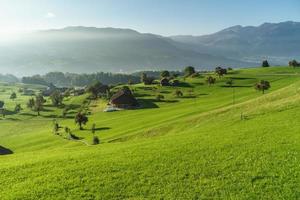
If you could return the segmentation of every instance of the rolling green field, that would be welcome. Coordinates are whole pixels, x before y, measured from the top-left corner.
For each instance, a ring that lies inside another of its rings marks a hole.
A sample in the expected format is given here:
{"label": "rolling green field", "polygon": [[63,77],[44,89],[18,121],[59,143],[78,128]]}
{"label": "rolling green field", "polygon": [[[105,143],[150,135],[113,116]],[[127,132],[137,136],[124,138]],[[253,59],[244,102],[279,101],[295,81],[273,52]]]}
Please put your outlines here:
{"label": "rolling green field", "polygon": [[[108,113],[102,112],[108,102],[102,99],[90,102],[88,107],[90,114],[88,123],[82,132],[74,122],[74,115],[86,99],[87,95],[66,98],[63,103],[72,107],[66,119],[61,117],[62,109],[52,107],[49,98],[40,117],[26,107],[26,102],[30,97],[22,96],[17,90],[25,86],[0,83],[0,100],[4,100],[7,109],[12,111],[16,103],[20,103],[24,109],[19,113],[9,112],[4,119],[0,117],[0,146],[12,150],[13,154],[0,156],[0,199],[63,199],[233,199],[300,199],[300,70],[287,67],[272,67],[235,70],[221,78],[217,78],[217,83],[209,87],[205,82],[206,73],[199,77],[183,79],[181,87],[162,87],[157,85],[145,86],[141,84],[129,86],[144,108]],[[52,133],[53,118],[63,127],[68,126],[76,136],[81,137],[80,141],[70,141]],[[272,87],[264,94],[254,90],[253,84],[261,80],[268,80]],[[90,129],[94,122],[97,127],[96,135],[101,139],[100,145],[91,145],[93,136]],[[177,88],[183,92],[183,97],[175,97],[174,92]],[[227,87],[225,83],[231,77],[234,82],[233,87]],[[10,100],[9,96],[14,90],[17,94],[17,100]],[[155,97],[159,94],[165,95],[164,101],[156,101]],[[40,86],[26,86],[38,91]]]}

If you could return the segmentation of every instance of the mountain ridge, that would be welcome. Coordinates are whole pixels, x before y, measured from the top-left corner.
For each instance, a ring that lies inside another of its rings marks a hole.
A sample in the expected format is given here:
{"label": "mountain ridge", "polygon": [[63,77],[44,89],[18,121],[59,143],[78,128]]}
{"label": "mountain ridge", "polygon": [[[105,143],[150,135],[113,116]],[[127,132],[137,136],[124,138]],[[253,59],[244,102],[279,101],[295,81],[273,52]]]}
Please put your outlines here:
{"label": "mountain ridge", "polygon": [[12,68],[15,75],[30,75],[38,73],[42,74],[52,71],[56,71],[80,73],[87,73],[103,71],[106,72],[132,72],[146,70],[159,70],[163,69],[174,70],[179,70],[188,65],[194,66],[200,70],[205,70],[212,69],[217,66],[236,67],[247,67],[258,66],[262,59],[268,59],[272,65],[286,64],[290,60],[299,58],[298,53],[300,41],[300,22],[287,21],[279,23],[265,23],[259,26],[233,26],[212,34],[199,36],[186,36],[184,35],[167,37],[150,33],[141,33],[132,29],[108,27],[104,28],[77,26],[72,26],[59,29],[53,29],[38,31],[31,33],[24,34],[17,42],[0,46],[0,67],[1,73],[12,73]]}

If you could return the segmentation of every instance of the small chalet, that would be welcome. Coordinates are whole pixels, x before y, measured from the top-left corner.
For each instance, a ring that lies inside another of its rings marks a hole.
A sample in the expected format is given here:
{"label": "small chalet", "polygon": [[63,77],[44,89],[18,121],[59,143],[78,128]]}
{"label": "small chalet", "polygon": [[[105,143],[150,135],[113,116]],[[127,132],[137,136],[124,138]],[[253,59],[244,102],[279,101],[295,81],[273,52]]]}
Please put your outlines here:
{"label": "small chalet", "polygon": [[139,106],[139,104],[138,102],[132,94],[130,90],[126,89],[121,89],[115,94],[111,97],[110,104],[111,105],[114,107],[118,108],[122,108],[126,109],[135,108]]}

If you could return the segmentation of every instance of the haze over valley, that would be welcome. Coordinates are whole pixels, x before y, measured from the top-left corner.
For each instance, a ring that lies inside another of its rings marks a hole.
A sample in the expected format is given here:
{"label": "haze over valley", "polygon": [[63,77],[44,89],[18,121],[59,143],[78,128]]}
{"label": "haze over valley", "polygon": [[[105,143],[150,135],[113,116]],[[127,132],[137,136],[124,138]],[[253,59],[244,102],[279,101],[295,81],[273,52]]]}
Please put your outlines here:
{"label": "haze over valley", "polygon": [[225,0],[25,0],[0,0],[0,177],[1,183],[0,200],[178,200],[235,199],[239,200],[272,199],[300,199],[300,121],[300,0],[275,1],[271,0]]}
{"label": "haze over valley", "polygon": [[268,59],[274,65],[281,65],[286,64],[289,60],[299,58],[298,53],[298,45],[300,41],[300,23],[296,22],[283,22],[281,23],[266,23],[257,27],[249,27],[235,26],[225,29],[213,34],[201,36],[174,36],[166,37],[158,35],[141,33],[130,29],[105,28],[83,27],[69,27],[62,29],[58,29],[38,31],[18,35],[17,39],[12,40],[0,45],[0,65],[1,73],[11,73],[18,76],[38,74],[43,74],[52,71],[83,73],[101,72],[130,73],[137,71],[150,70],[159,70],[163,69],[172,70],[179,70],[184,66],[193,65],[199,70],[204,70],[213,69],[217,66],[237,68],[259,66],[262,59]]}

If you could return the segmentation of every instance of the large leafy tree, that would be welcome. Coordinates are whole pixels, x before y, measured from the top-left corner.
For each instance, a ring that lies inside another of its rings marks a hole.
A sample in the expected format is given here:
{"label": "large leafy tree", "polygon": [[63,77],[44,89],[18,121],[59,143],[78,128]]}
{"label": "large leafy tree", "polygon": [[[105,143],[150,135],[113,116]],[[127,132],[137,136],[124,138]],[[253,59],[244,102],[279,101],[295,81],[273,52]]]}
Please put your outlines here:
{"label": "large leafy tree", "polygon": [[82,126],[86,124],[88,121],[88,117],[84,114],[80,112],[78,112],[75,117],[75,123],[79,125],[81,131],[82,129],[83,131],[83,127]]}
{"label": "large leafy tree", "polygon": [[63,103],[64,96],[57,90],[55,91],[50,95],[50,99],[51,99],[53,105],[56,106],[61,106]]}
{"label": "large leafy tree", "polygon": [[227,69],[221,67],[217,67],[215,70],[215,73],[220,77],[226,74],[227,74]]}
{"label": "large leafy tree", "polygon": [[294,67],[299,67],[300,66],[300,62],[299,64],[296,60],[291,60],[293,61],[289,61],[289,66],[293,67],[296,68]]}
{"label": "large leafy tree", "polygon": [[98,98],[100,96],[98,95],[104,94],[108,93],[106,92],[109,91],[109,87],[107,85],[103,85],[101,82],[97,81],[96,82],[90,85],[87,90],[89,92],[93,95],[94,98]]}
{"label": "large leafy tree", "polygon": [[170,77],[170,72],[166,70],[162,71],[161,71],[160,75],[162,78],[166,78]]}
{"label": "large leafy tree", "polygon": [[185,66],[184,72],[185,76],[190,76],[195,73],[196,73],[195,68],[191,66],[187,66],[186,68]]}
{"label": "large leafy tree", "polygon": [[262,91],[263,95],[264,94],[266,89],[267,91],[271,86],[269,82],[264,80],[261,80],[261,81],[255,84],[254,87],[256,90],[261,91]]}

